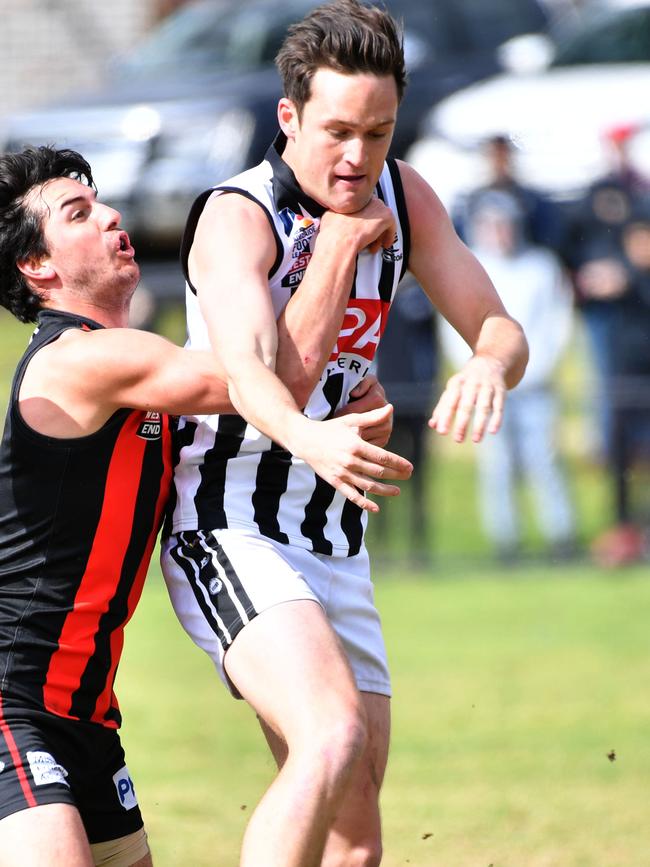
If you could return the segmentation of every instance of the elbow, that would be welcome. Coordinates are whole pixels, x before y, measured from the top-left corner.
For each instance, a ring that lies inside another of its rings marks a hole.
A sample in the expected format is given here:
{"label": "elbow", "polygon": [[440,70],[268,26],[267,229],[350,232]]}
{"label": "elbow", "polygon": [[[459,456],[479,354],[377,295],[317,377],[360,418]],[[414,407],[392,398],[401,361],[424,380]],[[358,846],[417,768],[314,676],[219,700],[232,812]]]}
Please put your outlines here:
{"label": "elbow", "polygon": [[308,402],[310,397],[320,378],[322,371],[322,359],[316,354],[305,353],[299,357],[296,352],[296,356],[279,355],[276,369],[276,373],[291,394],[298,407],[303,409]]}

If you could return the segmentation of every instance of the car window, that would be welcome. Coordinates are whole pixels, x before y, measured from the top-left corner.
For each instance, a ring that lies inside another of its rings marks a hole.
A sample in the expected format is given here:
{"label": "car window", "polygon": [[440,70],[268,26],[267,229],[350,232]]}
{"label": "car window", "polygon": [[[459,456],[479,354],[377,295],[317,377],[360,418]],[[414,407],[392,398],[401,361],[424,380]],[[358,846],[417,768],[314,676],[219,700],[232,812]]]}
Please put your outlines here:
{"label": "car window", "polygon": [[573,38],[558,46],[553,66],[564,66],[578,64],[638,62],[650,62],[650,8],[628,10],[597,20],[592,26],[585,29]]}
{"label": "car window", "polygon": [[546,24],[546,17],[538,3],[527,0],[470,0],[456,0],[454,6],[464,32],[468,49],[479,49],[483,47],[496,47],[514,36],[529,32],[537,32],[544,29]]}
{"label": "car window", "polygon": [[170,72],[181,62],[186,69],[188,63],[191,71],[197,71],[210,66],[222,67],[225,63],[231,34],[230,20],[218,6],[199,4],[186,6],[178,13],[169,17],[145,39],[141,41],[131,53],[120,60],[119,65],[120,71],[137,78],[152,77]]}
{"label": "car window", "polygon": [[[269,34],[268,15],[241,5],[208,2],[191,4],[170,16],[118,64],[122,73],[136,79],[151,79],[177,74],[180,68],[185,73],[207,73],[224,69],[246,69],[256,67],[265,60],[270,50],[269,37],[274,44],[281,37]],[[283,15],[279,28],[284,32],[291,18]]]}

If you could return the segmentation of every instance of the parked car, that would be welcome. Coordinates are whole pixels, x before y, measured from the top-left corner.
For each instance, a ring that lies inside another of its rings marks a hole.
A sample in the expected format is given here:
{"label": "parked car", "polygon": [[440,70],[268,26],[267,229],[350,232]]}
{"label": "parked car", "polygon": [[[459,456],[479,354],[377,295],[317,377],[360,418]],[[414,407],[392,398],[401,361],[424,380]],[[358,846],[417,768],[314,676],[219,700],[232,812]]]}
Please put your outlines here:
{"label": "parked car", "polygon": [[423,135],[407,153],[407,158],[429,181],[448,207],[465,192],[484,182],[483,163],[479,156],[481,142],[493,135],[506,135],[517,148],[519,173],[524,181],[562,202],[576,200],[590,183],[611,169],[607,147],[607,133],[617,128],[639,129],[637,138],[632,136],[628,150],[639,171],[648,175],[647,128],[650,123],[650,2],[646,0],[612,0],[595,8],[579,27],[552,46],[545,37],[520,37],[504,47],[514,71],[500,74],[461,90],[438,103],[424,120]]}
{"label": "parked car", "polygon": [[[302,17],[317,0],[287,0],[283,3],[200,0],[184,7],[164,21],[127,57],[112,67],[101,90],[83,94],[77,92],[55,104],[7,118],[1,150],[19,150],[26,144],[50,142],[79,149],[91,162],[102,198],[120,209],[141,254],[176,251],[189,206],[199,191],[261,160],[277,128],[276,107],[281,85],[272,62],[289,24]],[[414,140],[424,108],[462,86],[497,71],[499,46],[516,34],[542,31],[548,24],[548,15],[536,0],[389,0],[385,4],[405,22],[405,44],[410,80],[394,139],[394,152],[400,156]]]}

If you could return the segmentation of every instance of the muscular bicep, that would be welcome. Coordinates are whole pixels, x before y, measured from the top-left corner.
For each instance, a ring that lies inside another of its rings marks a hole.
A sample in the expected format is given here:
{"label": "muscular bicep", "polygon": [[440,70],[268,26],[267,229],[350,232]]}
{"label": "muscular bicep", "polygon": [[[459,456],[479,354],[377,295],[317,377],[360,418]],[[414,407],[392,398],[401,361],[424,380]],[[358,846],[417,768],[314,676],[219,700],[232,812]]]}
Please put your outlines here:
{"label": "muscular bicep", "polygon": [[409,165],[399,163],[408,208],[411,233],[411,250],[409,260],[409,268],[441,315],[461,334],[470,346],[474,348],[483,323],[490,316],[507,316],[502,303],[489,277],[477,259],[459,238],[442,204],[432,189]]}
{"label": "muscular bicep", "polygon": [[277,346],[277,329],[268,282],[268,275],[276,256],[275,239],[261,207],[238,194],[213,196],[208,202],[198,224],[189,259],[190,278],[197,291],[200,309],[207,326],[212,348],[228,376],[233,375],[241,361],[252,354],[273,368]]}
{"label": "muscular bicep", "polygon": [[118,408],[144,409],[175,414],[201,414],[232,411],[225,380],[212,353],[184,350],[157,335],[132,329],[112,328],[88,333],[72,331],[38,352],[29,364],[20,393],[20,407],[26,422],[41,433],[58,437],[72,437],[88,435],[101,427]]}

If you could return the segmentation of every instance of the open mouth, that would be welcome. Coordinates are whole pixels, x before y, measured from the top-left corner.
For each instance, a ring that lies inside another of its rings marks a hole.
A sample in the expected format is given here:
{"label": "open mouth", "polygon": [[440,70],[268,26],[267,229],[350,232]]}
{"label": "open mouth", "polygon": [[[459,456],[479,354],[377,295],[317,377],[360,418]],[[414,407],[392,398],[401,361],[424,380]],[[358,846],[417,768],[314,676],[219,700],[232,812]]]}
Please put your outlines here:
{"label": "open mouth", "polygon": [[120,252],[128,252],[132,250],[129,237],[126,232],[122,232],[119,236],[118,244],[118,248]]}
{"label": "open mouth", "polygon": [[364,175],[349,175],[345,176],[341,175],[337,175],[337,179],[344,182],[353,183],[357,183],[363,181],[365,177]]}

